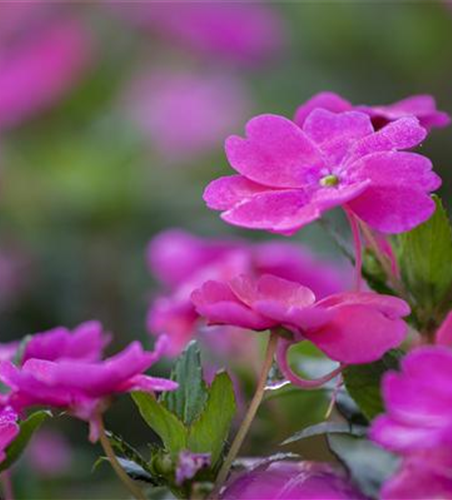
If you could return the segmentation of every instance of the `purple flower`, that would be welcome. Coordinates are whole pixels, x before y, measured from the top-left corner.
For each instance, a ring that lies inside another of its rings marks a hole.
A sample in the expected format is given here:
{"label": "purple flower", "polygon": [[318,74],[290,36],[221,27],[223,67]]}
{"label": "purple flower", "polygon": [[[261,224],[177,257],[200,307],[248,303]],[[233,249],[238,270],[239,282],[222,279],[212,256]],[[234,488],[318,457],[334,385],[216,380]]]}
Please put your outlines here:
{"label": "purple flower", "polygon": [[6,457],[5,450],[11,443],[16,437],[19,433],[20,428],[17,422],[18,420],[18,414],[10,407],[5,407],[0,410],[0,463],[4,461]]}
{"label": "purple flower", "polygon": [[210,453],[193,453],[189,451],[180,451],[178,459],[178,464],[176,470],[176,484],[180,486],[187,480],[192,479],[196,475],[198,471],[202,469],[210,466]]}
{"label": "purple flower", "polygon": [[284,462],[280,461],[257,466],[252,470],[233,475],[227,484],[225,489],[220,495],[221,500],[274,500],[278,499],[285,500],[327,500],[364,500],[364,496],[349,482],[329,465],[311,462]]}
{"label": "purple flower", "polygon": [[22,36],[11,37],[15,43],[0,39],[0,129],[13,127],[54,104],[70,89],[87,67],[90,57],[90,47],[89,38],[83,26],[75,20],[60,19],[53,21],[49,20],[36,26],[32,23],[28,30],[22,30]]}
{"label": "purple flower", "polygon": [[[91,343],[93,351],[91,356],[77,351],[75,358],[65,357],[53,360],[28,357],[20,368],[7,361],[0,362],[0,380],[10,388],[5,400],[17,411],[21,411],[28,407],[38,405],[64,408],[75,416],[89,422],[91,427],[90,438],[94,441],[98,438],[97,415],[108,406],[108,399],[115,394],[139,390],[148,392],[170,390],[177,388],[177,384],[169,380],[147,376],[142,374],[161,357],[166,343],[166,338],[159,339],[155,352],[145,352],[139,342],[134,342],[121,352],[110,358],[103,360],[98,359],[98,343]],[[81,337],[85,336],[86,331],[82,327],[78,333]],[[50,351],[43,349],[45,356]]]}
{"label": "purple flower", "polygon": [[[173,229],[159,234],[153,239],[148,248],[147,257],[150,270],[167,288],[169,294],[155,298],[149,310],[147,322],[149,332],[156,334],[168,334],[170,338],[170,354],[177,355],[194,335],[199,316],[190,300],[191,292],[208,280],[226,281],[240,274],[256,274],[269,273],[309,286],[319,298],[341,291],[349,282],[347,273],[339,267],[320,260],[312,255],[307,249],[293,244],[276,242],[251,245],[241,241],[215,240],[203,239],[181,230]],[[239,346],[246,347],[243,342],[237,343],[236,329],[230,328],[214,334],[217,338],[221,336],[221,343],[211,342],[212,347],[218,346],[218,350],[224,352],[227,343],[231,349],[226,349],[236,353]]]}
{"label": "purple flower", "polygon": [[41,429],[35,434],[26,451],[26,456],[33,469],[39,474],[46,477],[55,477],[64,474],[70,470],[72,456],[70,447],[70,443],[66,440],[65,436],[61,433],[45,429]]}
{"label": "purple flower", "polygon": [[282,22],[277,12],[271,6],[260,4],[228,3],[217,1],[196,3],[179,3],[163,2],[151,4],[142,3],[121,7],[115,6],[117,11],[144,28],[150,28],[153,32],[193,53],[210,58],[228,60],[248,65],[258,63],[274,55],[281,48],[284,37]]}
{"label": "purple flower", "polygon": [[[343,293],[330,296],[317,302],[311,290],[297,283],[288,281],[271,275],[264,275],[256,279],[245,276],[236,277],[228,282],[209,281],[192,293],[192,300],[199,314],[203,316],[212,324],[228,324],[259,331],[284,326],[293,332],[295,336],[294,341],[309,340],[332,359],[345,364],[356,364],[370,362],[380,358],[386,351],[400,344],[406,335],[407,327],[401,318],[408,315],[410,310],[407,304],[399,298],[371,293]],[[293,342],[281,340],[278,358],[282,371],[291,378],[286,361],[287,350]]]}
{"label": "purple flower", "polygon": [[450,118],[448,114],[437,110],[435,99],[429,95],[415,95],[389,105],[373,106],[354,106],[348,101],[336,94],[331,92],[322,92],[315,95],[304,104],[297,109],[294,121],[301,127],[312,110],[316,108],[322,108],[337,113],[354,110],[361,111],[369,115],[376,130],[380,129],[389,123],[408,116],[415,116],[419,121],[421,126],[429,130],[435,127],[444,127],[450,124]]}
{"label": "purple flower", "polygon": [[[249,106],[249,97],[241,81],[231,76],[216,74],[198,74],[190,72],[163,69],[136,76],[127,92],[126,103],[131,118],[138,124],[144,136],[150,139],[153,147],[161,157],[174,164],[185,164],[213,151],[221,145],[221,138],[238,125],[244,123]],[[186,117],[190,117],[188,123]]]}
{"label": "purple flower", "polygon": [[382,495],[383,499],[399,499],[452,498],[452,351],[442,346],[426,346],[414,350],[403,359],[400,373],[390,372],[384,376],[382,388],[387,413],[374,419],[371,430],[371,438],[386,449],[396,452],[402,457],[401,467],[397,474],[384,485]]}
{"label": "purple flower", "polygon": [[214,180],[206,189],[204,198],[210,208],[223,211],[222,218],[229,223],[248,228],[263,229],[282,234],[292,234],[305,225],[321,217],[323,212],[341,205],[375,229],[384,233],[397,233],[409,230],[428,219],[434,211],[435,205],[429,194],[441,184],[440,178],[431,171],[432,165],[426,157],[410,152],[398,151],[414,147],[425,138],[426,132],[415,117],[402,118],[375,132],[369,117],[361,112],[353,111],[336,114],[323,109],[316,109],[309,114],[301,128],[286,118],[274,115],[263,115],[253,118],[246,126],[246,138],[232,136],[226,140],[226,152],[230,163],[239,174]]}

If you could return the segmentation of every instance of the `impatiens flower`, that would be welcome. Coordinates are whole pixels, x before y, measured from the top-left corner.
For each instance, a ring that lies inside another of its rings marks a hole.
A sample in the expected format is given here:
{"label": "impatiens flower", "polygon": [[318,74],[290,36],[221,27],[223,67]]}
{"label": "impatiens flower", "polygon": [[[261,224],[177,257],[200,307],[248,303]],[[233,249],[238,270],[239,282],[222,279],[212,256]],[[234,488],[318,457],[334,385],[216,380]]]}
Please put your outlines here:
{"label": "impatiens flower", "polygon": [[[192,72],[177,70],[153,70],[148,74],[143,74],[135,77],[128,90],[125,101],[130,117],[139,127],[145,137],[150,139],[152,148],[164,159],[175,164],[185,164],[211,152],[221,146],[221,139],[232,129],[245,121],[250,99],[241,81],[233,77],[220,74],[197,74]],[[183,116],[188,117],[189,121],[179,119]],[[159,6],[154,4],[153,8]]]}
{"label": "impatiens flower", "polygon": [[0,362],[0,380],[10,388],[6,402],[18,411],[35,405],[50,406],[65,409],[75,416],[89,422],[91,426],[91,438],[94,442],[98,436],[97,417],[108,405],[108,399],[116,394],[132,391],[158,391],[173,390],[178,386],[174,382],[164,379],[147,376],[144,372],[161,357],[167,340],[163,337],[158,341],[155,352],[145,352],[139,342],[134,342],[121,352],[111,358],[100,360],[95,357],[65,357],[54,360],[34,358],[28,358],[20,368],[8,361]]}
{"label": "impatiens flower", "polygon": [[116,10],[140,26],[150,29],[155,33],[186,50],[205,57],[236,62],[248,65],[260,62],[274,55],[281,48],[284,37],[281,18],[271,5],[238,3],[227,3],[213,0],[208,2],[174,4],[170,0],[151,4],[145,3],[123,6],[114,5]]}
{"label": "impatiens flower", "polygon": [[[322,261],[315,257],[306,248],[288,243],[273,242],[254,245],[240,241],[203,239],[181,230],[173,229],[159,234],[153,239],[148,248],[147,257],[150,270],[162,283],[168,291],[167,295],[157,297],[152,303],[148,315],[148,330],[154,334],[168,334],[170,338],[170,353],[175,356],[195,334],[195,329],[199,316],[190,299],[191,292],[208,280],[226,281],[240,274],[255,274],[270,273],[302,284],[311,288],[319,298],[341,291],[348,285],[349,279],[345,270],[328,262]],[[218,346],[222,352],[229,351],[237,352],[238,346],[245,347],[242,340],[237,342],[236,329],[223,329],[221,333],[217,331],[209,337],[221,338],[220,345],[214,341],[209,344],[213,347]]]}
{"label": "impatiens flower", "polygon": [[196,475],[198,471],[209,466],[210,464],[210,453],[194,453],[185,450],[180,452],[178,458],[178,462],[176,470],[176,484],[181,485],[187,480],[192,479]]}
{"label": "impatiens flower", "polygon": [[435,210],[435,204],[428,194],[441,184],[440,178],[431,171],[431,161],[416,153],[400,151],[416,146],[425,138],[426,132],[415,117],[402,118],[375,132],[369,117],[364,113],[355,111],[335,113],[322,109],[315,109],[308,116],[301,127],[281,116],[263,115],[253,118],[246,126],[246,138],[231,136],[226,142],[226,152],[230,163],[239,174],[214,180],[206,189],[204,198],[210,208],[223,211],[222,218],[231,224],[289,235],[311,222],[320,218],[323,212],[339,206],[366,222],[370,227],[383,233],[397,233],[409,230],[428,219]]}
{"label": "impatiens flower", "polygon": [[109,342],[111,336],[103,331],[102,325],[96,321],[92,321],[81,324],[72,331],[64,327],[58,327],[48,331],[41,333],[34,334],[30,340],[26,345],[22,359],[22,363],[32,358],[52,361],[64,359],[69,359],[89,361],[96,361],[102,358],[103,350]]}
{"label": "impatiens flower", "polygon": [[72,455],[70,444],[62,433],[46,429],[42,429],[35,434],[30,444],[26,450],[26,457],[32,469],[40,475],[51,478],[59,476],[70,471]]}
{"label": "impatiens flower", "polygon": [[354,110],[361,111],[369,115],[376,130],[381,128],[391,122],[407,116],[413,116],[417,118],[422,126],[428,130],[435,127],[444,127],[450,124],[450,118],[448,114],[442,111],[437,110],[435,99],[429,95],[415,95],[389,105],[371,106],[354,106],[348,101],[336,94],[331,92],[321,92],[314,96],[301,106],[297,110],[294,121],[301,127],[312,110],[316,108],[322,108],[337,113]]}
{"label": "impatiens flower", "polygon": [[442,324],[438,329],[435,335],[435,343],[438,345],[442,345],[452,347],[452,310],[446,317]]}
{"label": "impatiens flower", "polygon": [[6,457],[5,450],[19,434],[18,415],[11,407],[5,407],[0,410],[0,463],[4,461]]}
{"label": "impatiens flower", "polygon": [[76,20],[64,20],[59,19],[32,26],[18,36],[13,36],[13,43],[7,40],[0,40],[0,129],[9,128],[18,124],[52,105],[57,101],[70,89],[87,67],[90,57],[90,45],[86,31]]}
{"label": "impatiens flower", "polygon": [[325,500],[364,500],[364,496],[348,481],[331,467],[325,464],[310,462],[284,462],[280,461],[262,465],[257,464],[254,469],[233,475],[220,496],[221,500]]}
{"label": "impatiens flower", "polygon": [[[241,276],[227,282],[209,281],[192,293],[192,300],[198,312],[212,324],[228,324],[256,330],[263,330],[283,326],[294,332],[294,341],[309,340],[332,359],[345,364],[356,364],[370,362],[380,358],[386,351],[400,344],[406,335],[407,327],[401,318],[408,315],[410,310],[405,302],[397,298],[369,292],[365,293],[344,293],[333,295],[318,301],[310,289],[293,282],[269,275],[264,275],[257,279]],[[293,341],[281,340],[278,358],[282,371],[291,376],[286,363],[286,353]]]}
{"label": "impatiens flower", "polygon": [[452,350],[442,346],[426,346],[414,350],[401,361],[401,372],[390,372],[384,376],[382,388],[387,413],[374,419],[371,430],[371,438],[386,449],[396,452],[402,457],[401,466],[397,474],[385,484],[382,493],[382,499],[452,499]]}

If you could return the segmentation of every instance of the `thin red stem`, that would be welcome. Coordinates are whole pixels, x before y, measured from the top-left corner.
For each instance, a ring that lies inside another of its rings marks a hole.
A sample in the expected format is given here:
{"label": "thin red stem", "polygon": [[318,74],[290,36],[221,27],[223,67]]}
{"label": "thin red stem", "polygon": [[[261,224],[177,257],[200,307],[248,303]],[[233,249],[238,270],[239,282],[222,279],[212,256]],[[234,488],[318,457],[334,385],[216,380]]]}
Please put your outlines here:
{"label": "thin red stem", "polygon": [[361,290],[362,276],[362,245],[359,226],[358,221],[356,217],[352,211],[348,208],[344,206],[344,210],[348,219],[353,238],[355,250],[355,291],[358,292]]}

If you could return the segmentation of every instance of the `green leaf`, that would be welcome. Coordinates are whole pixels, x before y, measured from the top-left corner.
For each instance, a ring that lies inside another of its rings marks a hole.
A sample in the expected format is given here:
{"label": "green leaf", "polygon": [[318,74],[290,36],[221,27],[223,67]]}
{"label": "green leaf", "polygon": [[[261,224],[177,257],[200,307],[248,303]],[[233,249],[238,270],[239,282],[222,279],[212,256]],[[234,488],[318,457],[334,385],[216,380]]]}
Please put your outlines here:
{"label": "green leaf", "polygon": [[187,436],[188,432],[183,423],[172,413],[160,403],[156,400],[154,396],[143,392],[133,392],[132,397],[139,409],[141,415],[146,422],[159,436],[162,440],[167,450],[173,453],[179,452],[187,447]]}
{"label": "green leaf", "polygon": [[421,319],[422,326],[440,311],[438,311],[447,299],[452,286],[452,231],[449,219],[440,199],[435,195],[436,210],[433,216],[426,222],[407,233],[400,234],[395,238],[397,258],[405,288],[409,291],[417,305],[417,317]]}
{"label": "green leaf", "polygon": [[178,359],[172,372],[171,379],[179,384],[178,390],[164,393],[162,401],[168,410],[177,415],[182,422],[186,425],[190,425],[201,413],[206,402],[208,394],[202,371],[200,350],[197,343],[194,341],[188,345],[186,349]]}
{"label": "green leaf", "polygon": [[343,371],[343,375],[346,388],[351,396],[358,405],[366,417],[371,420],[379,414],[384,412],[384,405],[382,400],[380,391],[381,379],[384,373],[389,370],[397,370],[399,365],[399,361],[402,356],[401,351],[393,350],[385,354],[385,356],[376,362],[370,364],[360,365],[350,365]]}
{"label": "green leaf", "polygon": [[0,471],[8,469],[21,455],[31,439],[33,434],[42,424],[47,418],[51,417],[51,413],[48,411],[41,410],[43,411],[38,411],[32,414],[25,420],[20,423],[20,430],[18,435],[14,441],[6,448],[6,458],[0,465]]}
{"label": "green leaf", "polygon": [[26,335],[21,341],[16,352],[14,356],[13,363],[19,366],[22,362],[23,357],[27,346],[33,336],[31,335]]}
{"label": "green leaf", "polygon": [[333,422],[321,422],[321,423],[310,426],[296,433],[284,441],[281,445],[286,445],[295,442],[314,436],[334,434],[346,434],[354,436],[364,436],[367,432],[367,427],[358,425],[351,425],[347,423]]}
{"label": "green leaf", "polygon": [[230,426],[236,410],[236,405],[233,385],[230,378],[226,372],[222,372],[217,374],[210,388],[209,395],[204,411],[196,421],[191,426],[188,438],[188,446],[191,451],[197,453],[211,453],[211,464],[213,467],[221,454],[224,445],[228,437]]}

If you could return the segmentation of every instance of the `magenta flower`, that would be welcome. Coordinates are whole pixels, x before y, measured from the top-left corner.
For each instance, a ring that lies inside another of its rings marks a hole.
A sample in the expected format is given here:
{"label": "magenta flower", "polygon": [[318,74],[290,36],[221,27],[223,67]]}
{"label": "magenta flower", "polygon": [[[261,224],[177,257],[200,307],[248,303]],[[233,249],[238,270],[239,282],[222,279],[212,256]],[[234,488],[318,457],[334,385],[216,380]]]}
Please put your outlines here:
{"label": "magenta flower", "polygon": [[[211,152],[221,146],[221,138],[238,125],[244,123],[249,107],[250,99],[242,82],[234,77],[220,74],[198,74],[186,71],[164,70],[153,70],[148,74],[143,74],[135,77],[127,91],[125,102],[132,120],[137,124],[145,137],[150,139],[152,146],[163,159],[175,164],[185,164]],[[190,116],[190,124],[180,118]]]}
{"label": "magenta flower", "polygon": [[32,358],[53,361],[67,359],[90,361],[97,361],[102,358],[103,349],[110,343],[111,336],[103,331],[102,325],[97,321],[90,321],[81,324],[72,331],[64,327],[58,327],[48,331],[41,333],[34,334],[31,339],[26,345],[22,360],[23,363]]}
{"label": "magenta flower", "polygon": [[441,184],[440,178],[431,171],[431,161],[419,154],[397,151],[413,147],[422,141],[426,133],[414,117],[401,118],[375,133],[368,115],[354,111],[337,114],[321,109],[315,109],[308,117],[301,128],[286,118],[274,115],[261,115],[251,120],[246,127],[247,138],[231,137],[226,141],[226,151],[229,161],[240,174],[215,180],[206,189],[204,198],[210,208],[223,211],[222,218],[231,224],[285,234],[292,234],[305,225],[321,217],[323,212],[340,205],[376,230],[386,233],[397,233],[409,230],[428,219],[434,211],[435,205],[429,194]]}
{"label": "magenta flower", "polygon": [[12,442],[18,435],[20,430],[19,426],[17,422],[19,417],[17,413],[10,407],[5,407],[0,410],[0,463],[4,461],[6,457],[5,450]]}
{"label": "magenta flower", "polygon": [[401,455],[402,463],[399,472],[385,484],[382,494],[383,499],[399,499],[452,498],[452,433],[452,416],[451,412],[452,398],[452,351],[442,346],[425,346],[417,349],[408,354],[402,361],[400,373],[390,372],[384,376],[382,388],[387,413],[374,419],[371,430],[371,438],[385,448]]}
{"label": "magenta flower", "polygon": [[0,363],[0,380],[11,389],[7,396],[7,402],[18,412],[28,407],[38,405],[64,408],[75,416],[89,422],[91,427],[91,438],[94,442],[98,436],[97,417],[108,405],[108,399],[115,394],[139,390],[149,392],[171,390],[177,389],[177,384],[169,380],[147,376],[142,374],[161,357],[167,340],[161,337],[154,352],[144,352],[139,342],[134,342],[121,352],[110,358],[103,360],[98,360],[95,346],[93,355],[71,359],[66,357],[54,360],[34,358],[28,358],[20,368],[6,361]]}
{"label": "magenta flower", "polygon": [[258,464],[253,470],[240,473],[232,476],[220,498],[224,500],[274,500],[278,499],[285,500],[341,500],[364,500],[364,496],[349,482],[329,465],[311,462],[281,462],[272,462],[265,467]]}
{"label": "magenta flower", "polygon": [[448,114],[442,111],[437,110],[435,99],[429,95],[415,95],[389,105],[375,106],[354,106],[348,101],[336,94],[331,92],[322,92],[317,94],[297,109],[294,121],[301,127],[312,110],[316,108],[322,108],[337,113],[354,110],[363,112],[369,115],[376,130],[380,129],[389,123],[405,117],[412,116],[416,117],[419,121],[421,126],[429,130],[435,127],[444,127],[450,124],[450,118]]}
{"label": "magenta flower", "polygon": [[256,280],[243,275],[228,282],[209,281],[192,293],[192,300],[199,314],[203,316],[212,324],[228,324],[259,331],[282,326],[294,332],[294,341],[289,341],[281,340],[278,358],[281,368],[288,378],[292,377],[286,362],[287,351],[292,343],[308,339],[332,359],[344,364],[356,364],[370,362],[380,358],[386,351],[400,344],[406,335],[407,327],[401,318],[408,315],[410,310],[407,304],[399,298],[371,293],[343,293],[330,296],[317,302],[311,290],[296,283],[265,274]]}
{"label": "magenta flower", "polygon": [[148,28],[162,37],[193,53],[216,59],[228,60],[248,65],[258,63],[276,54],[281,47],[284,37],[282,21],[277,12],[269,5],[258,4],[228,3],[212,1],[197,3],[179,3],[163,2],[156,4],[146,4],[146,3],[114,7],[126,17],[144,28]]}
{"label": "magenta flower", "polygon": [[15,43],[5,43],[9,40],[0,40],[0,129],[9,128],[16,125],[49,107],[61,98],[74,84],[86,69],[90,58],[90,47],[89,38],[83,27],[75,20],[63,20],[59,19],[35,26],[25,32],[26,36],[13,38]]}
{"label": "magenta flower", "polygon": [[70,444],[63,434],[47,429],[42,429],[35,434],[26,451],[26,457],[32,468],[40,475],[47,477],[56,477],[69,472],[71,467],[72,455]]}
{"label": "magenta flower", "polygon": [[191,479],[202,469],[210,466],[210,453],[193,453],[189,451],[185,450],[179,453],[178,460],[178,464],[176,470],[176,484],[180,486],[187,480]]}
{"label": "magenta flower", "polygon": [[[153,239],[148,248],[147,257],[150,270],[167,288],[169,294],[155,298],[148,313],[147,323],[148,329],[152,334],[168,334],[170,338],[169,354],[177,355],[194,335],[199,316],[190,299],[191,292],[208,280],[227,281],[240,274],[256,274],[269,273],[309,286],[319,298],[343,290],[349,281],[347,272],[339,267],[314,257],[307,249],[294,244],[277,242],[252,245],[241,241],[215,240],[202,239],[181,230],[174,229],[163,232]],[[243,342],[237,343],[237,329],[223,329],[221,333],[217,332],[209,336],[221,337],[221,343],[213,342],[209,344],[213,347],[218,346],[218,350],[236,352],[238,346],[244,347]]]}

